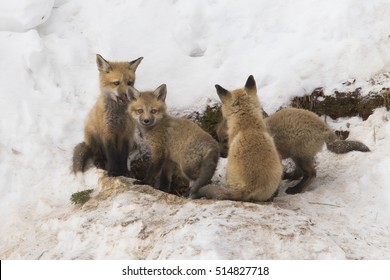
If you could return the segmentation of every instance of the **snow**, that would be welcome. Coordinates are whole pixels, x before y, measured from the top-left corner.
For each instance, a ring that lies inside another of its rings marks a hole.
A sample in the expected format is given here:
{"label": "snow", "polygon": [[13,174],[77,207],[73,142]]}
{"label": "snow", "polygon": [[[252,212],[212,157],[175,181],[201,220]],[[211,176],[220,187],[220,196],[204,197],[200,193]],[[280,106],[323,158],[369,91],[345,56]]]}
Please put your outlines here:
{"label": "snow", "polygon": [[[330,95],[334,90],[362,88],[363,95],[390,85],[389,71],[390,65],[390,2],[385,0],[275,1],[258,0],[228,1],[217,0],[177,1],[32,0],[6,1],[0,0],[0,72],[0,217],[0,259],[291,259],[390,259],[390,115],[384,108],[377,109],[365,122],[358,117],[327,121],[336,129],[349,127],[350,139],[362,141],[370,147],[371,153],[354,152],[337,156],[324,149],[317,157],[317,177],[307,192],[293,196],[284,194],[284,190],[290,183],[283,182],[279,195],[273,203],[259,204],[224,201],[187,200],[165,194],[147,187],[125,185],[127,179],[107,179],[95,168],[86,173],[84,184],[70,173],[72,148],[82,140],[84,120],[99,94],[95,56],[97,52],[109,60],[132,60],[141,56],[145,57],[137,71],[136,85],[140,90],[153,89],[165,82],[168,86],[167,104],[171,112],[177,114],[204,109],[209,102],[219,102],[213,85],[217,83],[229,89],[241,87],[251,73],[256,78],[260,100],[268,113],[273,113],[281,106],[287,106],[292,96],[301,96],[320,86]],[[94,198],[81,208],[70,204],[71,193],[94,187]],[[223,180],[226,161],[221,159],[215,179]],[[341,84],[348,80],[356,80],[351,86]]]}
{"label": "snow", "polygon": [[0,3],[1,10],[0,11],[0,31],[6,31],[23,32],[36,27],[41,24],[45,22],[49,16],[54,4],[55,0],[25,0],[11,1],[1,0]]}

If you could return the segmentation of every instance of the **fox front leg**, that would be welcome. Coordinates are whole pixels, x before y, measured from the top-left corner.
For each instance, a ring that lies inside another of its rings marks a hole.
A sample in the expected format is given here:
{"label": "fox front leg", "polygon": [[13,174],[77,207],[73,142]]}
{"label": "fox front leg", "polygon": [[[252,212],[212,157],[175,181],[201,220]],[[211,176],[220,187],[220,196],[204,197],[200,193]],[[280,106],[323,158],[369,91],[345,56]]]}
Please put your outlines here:
{"label": "fox front leg", "polygon": [[124,175],[123,170],[121,166],[123,156],[121,155],[119,147],[115,143],[112,138],[109,140],[105,142],[104,148],[107,160],[107,168],[108,176],[110,176],[114,177]]}
{"label": "fox front leg", "polygon": [[165,157],[161,154],[157,155],[153,155],[152,151],[152,156],[151,163],[149,167],[146,175],[144,179],[142,180],[137,180],[133,183],[135,184],[146,185],[154,186],[155,181],[156,177],[160,174],[162,169],[163,169],[163,165],[165,161]]}

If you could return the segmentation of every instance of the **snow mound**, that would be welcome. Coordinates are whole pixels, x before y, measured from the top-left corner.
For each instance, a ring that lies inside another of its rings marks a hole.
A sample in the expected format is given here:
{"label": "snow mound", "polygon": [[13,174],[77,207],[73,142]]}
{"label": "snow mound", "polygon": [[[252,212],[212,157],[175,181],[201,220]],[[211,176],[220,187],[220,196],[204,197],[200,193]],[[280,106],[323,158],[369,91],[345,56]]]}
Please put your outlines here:
{"label": "snow mound", "polygon": [[286,210],[272,204],[264,205],[226,201],[190,200],[167,194],[148,186],[133,185],[131,179],[121,177],[117,178],[101,177],[99,181],[101,191],[81,208],[76,208],[58,221],[62,224],[61,229],[50,228],[50,222],[42,230],[52,231],[58,240],[47,240],[43,234],[35,233],[37,241],[32,248],[27,248],[27,252],[19,251],[20,254],[37,254],[29,256],[51,259],[273,259],[277,258],[292,259],[345,259],[345,253],[326,235],[313,231],[313,223],[308,217],[298,214],[292,210]]}
{"label": "snow mound", "polygon": [[54,4],[55,0],[26,0],[8,1],[2,0],[0,3],[0,31],[5,31],[22,32],[38,26],[46,21],[49,17]]}

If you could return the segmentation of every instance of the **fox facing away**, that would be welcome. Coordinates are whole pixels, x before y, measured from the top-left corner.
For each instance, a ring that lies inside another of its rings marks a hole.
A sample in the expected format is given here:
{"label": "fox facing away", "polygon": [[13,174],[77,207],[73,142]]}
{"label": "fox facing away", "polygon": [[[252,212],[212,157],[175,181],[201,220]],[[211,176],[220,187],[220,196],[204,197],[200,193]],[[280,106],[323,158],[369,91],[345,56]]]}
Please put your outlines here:
{"label": "fox facing away", "polygon": [[158,175],[160,189],[170,192],[170,188],[172,176],[175,169],[179,170],[185,178],[190,181],[190,198],[197,198],[197,193],[200,188],[209,182],[215,171],[219,157],[218,143],[209,134],[204,131],[196,124],[187,119],[181,118],[175,118],[168,115],[165,102],[167,91],[166,85],[164,83],[154,91],[140,92],[134,88],[130,87],[129,95],[131,100],[130,109],[131,116],[136,121],[141,132],[147,141],[151,151],[151,164],[145,178],[137,183],[150,185],[153,186]]}
{"label": "fox facing away", "polygon": [[[296,180],[302,178],[298,184],[286,190],[287,194],[295,194],[305,191],[316,176],[316,171],[314,165],[314,156],[320,151],[325,143],[328,149],[332,152],[340,154],[355,151],[368,152],[369,148],[361,142],[355,141],[339,140],[332,129],[318,116],[314,113],[303,109],[285,108],[265,119],[266,124],[269,132],[273,138],[277,149],[282,158],[291,158],[294,162],[296,166],[294,172],[283,174],[283,179]],[[217,128],[217,133],[220,144],[221,156],[228,154],[228,145],[223,143],[228,137],[228,127],[225,120],[222,120]]]}
{"label": "fox facing away", "polygon": [[73,169],[74,173],[85,171],[86,165],[89,159],[93,159],[95,166],[107,170],[109,176],[116,176],[128,174],[127,161],[129,153],[135,146],[134,138],[135,124],[128,113],[129,100],[128,99],[128,88],[134,85],[135,79],[135,72],[142,59],[142,57],[130,62],[110,62],[106,60],[101,56],[97,54],[96,59],[99,72],[100,90],[100,95],[96,103],[90,112],[87,118],[84,131],[84,142],[79,144],[74,148],[73,159]]}
{"label": "fox facing away", "polygon": [[227,128],[229,150],[226,175],[227,187],[223,186],[207,185],[199,190],[199,194],[208,198],[247,201],[266,201],[272,198],[277,191],[282,175],[282,168],[281,161],[273,140],[269,134],[264,123],[262,114],[259,109],[260,105],[257,96],[256,84],[253,76],[249,76],[244,88],[231,91],[225,89],[216,84],[217,93],[222,101],[222,113],[227,123]]}

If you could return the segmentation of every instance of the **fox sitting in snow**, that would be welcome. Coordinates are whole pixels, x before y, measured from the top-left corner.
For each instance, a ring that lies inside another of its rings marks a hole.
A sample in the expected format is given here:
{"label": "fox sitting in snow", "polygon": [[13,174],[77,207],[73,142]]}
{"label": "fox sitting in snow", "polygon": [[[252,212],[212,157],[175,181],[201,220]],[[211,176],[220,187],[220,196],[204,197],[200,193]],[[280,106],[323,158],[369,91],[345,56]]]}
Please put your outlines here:
{"label": "fox sitting in snow", "polygon": [[129,110],[132,117],[137,123],[142,134],[146,139],[151,151],[151,164],[144,179],[135,183],[141,184],[145,184],[153,186],[158,176],[160,189],[170,192],[172,176],[176,168],[186,179],[190,181],[190,198],[197,198],[197,193],[200,188],[209,182],[215,171],[219,157],[219,152],[218,143],[207,133],[201,129],[198,125],[187,119],[181,118],[175,118],[168,115],[165,102],[167,91],[166,85],[164,83],[154,91],[141,92],[130,86],[129,94],[131,102]]}
{"label": "fox sitting in snow", "polygon": [[74,148],[73,159],[73,169],[74,173],[85,171],[87,161],[92,157],[96,167],[107,170],[109,176],[117,176],[128,174],[127,163],[129,153],[135,146],[134,138],[135,126],[134,122],[129,115],[127,110],[129,105],[128,94],[128,88],[134,85],[135,79],[135,72],[142,59],[142,57],[130,62],[110,62],[106,60],[100,55],[96,55],[97,66],[99,71],[100,89],[101,93],[96,103],[88,115],[84,131],[84,142],[79,144]]}
{"label": "fox sitting in snow", "polygon": [[199,190],[199,194],[207,198],[247,201],[265,201],[269,200],[276,194],[282,175],[282,168],[281,161],[273,140],[269,134],[265,125],[261,111],[259,109],[260,103],[257,97],[257,90],[255,81],[253,76],[249,76],[244,88],[231,91],[225,89],[216,84],[217,93],[222,101],[222,113],[227,123],[227,130],[229,149],[226,175],[227,187],[223,186],[207,185]]}
{"label": "fox sitting in snow", "polygon": [[[264,120],[269,132],[273,138],[277,149],[282,158],[291,158],[294,162],[296,166],[294,172],[283,174],[283,179],[296,180],[302,178],[298,184],[286,190],[287,194],[295,194],[305,191],[316,176],[316,171],[314,165],[314,157],[320,151],[325,143],[327,147],[331,152],[339,154],[347,153],[351,151],[357,151],[366,152],[370,151],[368,147],[359,141],[355,141],[339,140],[332,129],[318,116],[314,113],[304,109],[284,108]],[[219,124],[216,131],[218,136],[221,152],[221,156],[227,156],[229,147],[228,142],[228,124],[225,118]]]}

